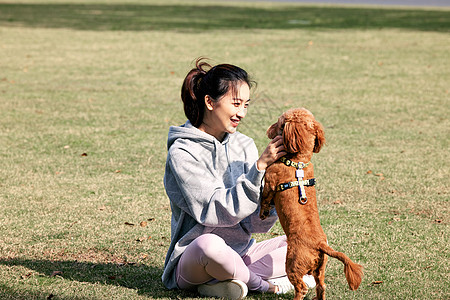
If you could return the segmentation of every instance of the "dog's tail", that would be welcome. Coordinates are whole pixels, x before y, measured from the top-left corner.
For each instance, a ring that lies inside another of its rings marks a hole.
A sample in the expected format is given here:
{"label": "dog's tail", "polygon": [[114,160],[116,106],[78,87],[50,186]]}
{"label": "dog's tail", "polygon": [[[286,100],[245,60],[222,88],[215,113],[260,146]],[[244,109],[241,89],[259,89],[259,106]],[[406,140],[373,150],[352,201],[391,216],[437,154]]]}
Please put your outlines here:
{"label": "dog's tail", "polygon": [[350,290],[357,290],[362,280],[363,274],[363,267],[360,265],[355,263],[347,256],[343,253],[336,251],[330,247],[327,243],[323,242],[319,245],[319,250],[323,252],[329,256],[339,259],[344,265],[344,271]]}

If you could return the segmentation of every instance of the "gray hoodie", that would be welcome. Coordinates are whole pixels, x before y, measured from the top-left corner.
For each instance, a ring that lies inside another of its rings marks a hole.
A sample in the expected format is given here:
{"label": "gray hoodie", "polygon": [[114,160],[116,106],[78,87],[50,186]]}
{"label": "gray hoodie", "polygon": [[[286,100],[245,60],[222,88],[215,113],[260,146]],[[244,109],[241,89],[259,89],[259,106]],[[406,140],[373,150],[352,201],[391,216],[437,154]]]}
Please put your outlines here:
{"label": "gray hoodie", "polygon": [[222,142],[195,127],[188,120],[184,125],[170,127],[168,137],[168,152],[164,180],[164,185],[169,198],[172,212],[171,227],[171,243],[167,253],[162,281],[168,289],[177,288],[175,276],[176,265],[187,246],[195,239],[203,234],[212,233],[222,237],[229,246],[242,256],[255,241],[251,238],[252,233],[259,233],[266,232],[273,226],[277,219],[274,209],[270,217],[263,221],[259,220],[259,210],[260,194],[264,172],[257,169],[256,162],[259,156],[257,149],[252,139],[238,132],[231,134],[227,134]]}

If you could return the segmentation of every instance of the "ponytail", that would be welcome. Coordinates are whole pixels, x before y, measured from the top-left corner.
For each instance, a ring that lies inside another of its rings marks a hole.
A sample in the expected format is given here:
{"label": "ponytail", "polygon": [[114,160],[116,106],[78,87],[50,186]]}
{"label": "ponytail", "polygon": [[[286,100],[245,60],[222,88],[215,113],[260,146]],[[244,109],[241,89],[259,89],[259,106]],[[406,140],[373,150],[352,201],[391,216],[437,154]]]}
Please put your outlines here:
{"label": "ponytail", "polygon": [[201,57],[196,62],[196,67],[191,70],[187,75],[184,80],[181,91],[181,97],[184,104],[184,108],[185,114],[189,121],[196,127],[200,126],[203,120],[204,108],[205,107],[204,100],[204,96],[199,90],[199,86],[203,77],[206,75],[207,71],[205,68],[212,68],[209,64],[205,62],[201,62]]}
{"label": "ponytail", "polygon": [[184,111],[186,116],[193,126],[198,127],[202,124],[205,110],[205,96],[209,95],[216,103],[231,89],[233,93],[237,93],[238,85],[245,81],[251,89],[253,81],[251,81],[246,71],[236,66],[227,64],[223,64],[212,67],[201,58],[196,59],[196,67],[189,71],[184,80],[181,90],[181,96],[184,106]]}

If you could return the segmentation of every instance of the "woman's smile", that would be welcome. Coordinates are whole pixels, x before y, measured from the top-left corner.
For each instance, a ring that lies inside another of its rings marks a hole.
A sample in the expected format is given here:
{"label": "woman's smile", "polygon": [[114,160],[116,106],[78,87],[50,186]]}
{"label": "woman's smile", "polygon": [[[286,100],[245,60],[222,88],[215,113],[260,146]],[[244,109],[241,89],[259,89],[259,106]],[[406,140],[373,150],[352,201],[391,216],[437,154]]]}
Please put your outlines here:
{"label": "woman's smile", "polygon": [[248,106],[250,101],[250,88],[245,82],[240,85],[235,93],[231,90],[216,102],[212,101],[208,95],[205,100],[206,105],[206,109],[202,124],[198,128],[203,131],[212,135],[221,141],[224,137],[226,133],[235,133],[240,122],[246,115]]}

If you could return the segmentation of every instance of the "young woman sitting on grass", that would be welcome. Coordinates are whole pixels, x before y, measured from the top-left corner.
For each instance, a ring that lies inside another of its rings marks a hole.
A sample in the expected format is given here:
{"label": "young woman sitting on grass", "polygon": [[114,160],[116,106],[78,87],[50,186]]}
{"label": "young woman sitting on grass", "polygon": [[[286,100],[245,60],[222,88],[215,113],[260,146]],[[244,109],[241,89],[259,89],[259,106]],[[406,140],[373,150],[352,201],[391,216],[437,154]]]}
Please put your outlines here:
{"label": "young woman sitting on grass", "polygon": [[[256,243],[251,234],[268,232],[277,220],[276,211],[272,210],[269,217],[263,221],[259,219],[260,194],[265,168],[286,154],[280,135],[274,138],[260,156],[252,139],[238,132],[237,127],[247,113],[252,83],[246,71],[234,65],[222,64],[213,67],[199,58],[195,68],[188,73],[183,84],[181,94],[187,121],[184,125],[170,127],[168,138],[168,153],[164,181],[166,192],[170,200],[172,213],[171,226],[171,243],[167,253],[162,281],[168,289],[196,289],[202,295],[238,299],[244,298],[248,291],[275,293],[285,293],[293,288],[286,276],[285,261],[287,246],[286,237],[282,236]],[[315,284],[313,279],[305,278],[312,288]]]}

